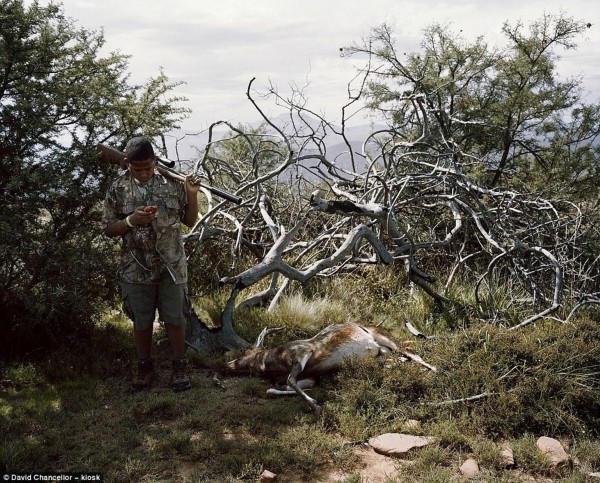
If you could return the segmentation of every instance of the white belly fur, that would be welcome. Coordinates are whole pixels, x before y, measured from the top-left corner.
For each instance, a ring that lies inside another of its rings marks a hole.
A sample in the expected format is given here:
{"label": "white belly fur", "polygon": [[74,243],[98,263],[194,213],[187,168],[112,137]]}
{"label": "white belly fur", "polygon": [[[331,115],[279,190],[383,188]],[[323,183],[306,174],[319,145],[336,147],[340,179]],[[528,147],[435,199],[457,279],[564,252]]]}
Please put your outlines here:
{"label": "white belly fur", "polygon": [[358,340],[351,339],[341,345],[327,355],[324,354],[314,353],[312,358],[308,360],[305,370],[307,372],[324,372],[338,369],[346,358],[351,357],[361,358],[375,357],[379,354],[380,346],[373,340],[366,340],[362,338]]}

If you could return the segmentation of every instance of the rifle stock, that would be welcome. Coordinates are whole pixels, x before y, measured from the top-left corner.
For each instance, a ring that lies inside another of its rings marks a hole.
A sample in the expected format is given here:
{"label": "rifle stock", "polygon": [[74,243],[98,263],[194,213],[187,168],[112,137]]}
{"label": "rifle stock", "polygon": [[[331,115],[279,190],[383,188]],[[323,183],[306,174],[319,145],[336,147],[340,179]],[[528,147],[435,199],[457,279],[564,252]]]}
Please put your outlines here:
{"label": "rifle stock", "polygon": [[[127,168],[126,155],[121,151],[106,145],[98,144],[96,147],[98,159],[101,162],[117,165],[124,169]],[[185,175],[169,167],[159,165],[162,164],[169,164],[159,158],[157,160],[156,170],[163,175],[182,182],[185,182]],[[227,192],[221,189],[199,183],[199,185],[214,194],[220,197],[237,204],[241,204],[242,198],[236,195]]]}
{"label": "rifle stock", "polygon": [[114,148],[99,143],[96,147],[97,155],[100,162],[117,165],[124,169],[128,168],[125,160],[126,156],[123,152]]}

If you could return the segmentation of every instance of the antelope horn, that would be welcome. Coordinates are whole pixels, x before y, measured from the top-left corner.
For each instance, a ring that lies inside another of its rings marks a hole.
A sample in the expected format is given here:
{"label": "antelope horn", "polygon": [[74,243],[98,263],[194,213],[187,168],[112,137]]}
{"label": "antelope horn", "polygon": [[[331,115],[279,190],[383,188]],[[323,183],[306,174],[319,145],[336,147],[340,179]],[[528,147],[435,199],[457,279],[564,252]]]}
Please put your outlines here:
{"label": "antelope horn", "polygon": [[260,333],[254,346],[255,349],[259,349],[263,348],[264,340],[267,335],[283,330],[283,327],[275,328],[267,328],[265,327]]}

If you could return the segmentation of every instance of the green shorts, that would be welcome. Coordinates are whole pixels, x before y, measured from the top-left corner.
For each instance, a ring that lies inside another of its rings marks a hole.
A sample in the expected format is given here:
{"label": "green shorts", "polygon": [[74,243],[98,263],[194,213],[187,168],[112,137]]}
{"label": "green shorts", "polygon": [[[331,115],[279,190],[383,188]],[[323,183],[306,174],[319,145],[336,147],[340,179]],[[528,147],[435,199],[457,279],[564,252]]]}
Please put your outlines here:
{"label": "green shorts", "polygon": [[176,326],[185,326],[191,315],[191,304],[186,283],[175,284],[167,272],[159,284],[138,284],[121,282],[121,286],[124,312],[133,322],[135,330],[145,330],[153,325],[158,310],[159,319],[165,323]]}

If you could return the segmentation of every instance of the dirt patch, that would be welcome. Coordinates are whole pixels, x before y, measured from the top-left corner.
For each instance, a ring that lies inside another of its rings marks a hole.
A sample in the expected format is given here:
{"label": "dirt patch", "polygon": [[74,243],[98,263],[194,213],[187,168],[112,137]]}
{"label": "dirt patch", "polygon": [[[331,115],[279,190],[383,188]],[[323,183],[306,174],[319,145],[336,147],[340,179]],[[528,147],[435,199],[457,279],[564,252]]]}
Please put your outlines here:
{"label": "dirt patch", "polygon": [[[338,469],[329,469],[311,479],[316,483],[331,483],[342,482],[352,475],[359,475],[362,483],[379,483],[389,478],[393,478],[397,476],[402,466],[405,462],[401,460],[384,456],[377,453],[368,445],[356,446],[353,451],[356,458],[356,464],[353,469],[346,471],[342,471]],[[179,462],[177,470],[178,480],[185,483],[193,481],[193,475],[202,466],[188,462]],[[284,481],[287,483],[305,483],[306,480],[296,475],[282,473],[277,475],[276,481]]]}
{"label": "dirt patch", "polygon": [[[397,476],[404,462],[401,460],[384,456],[377,453],[368,445],[362,445],[354,448],[353,450],[356,460],[354,468],[346,471],[342,471],[338,469],[330,469],[315,477],[312,481],[319,483],[334,483],[343,481],[352,475],[359,475],[361,479],[361,483],[378,483]],[[280,474],[276,481],[284,481],[288,483],[305,483],[305,480],[299,479],[295,476],[286,474]]]}
{"label": "dirt patch", "polygon": [[355,470],[349,473],[343,473],[335,471],[325,476],[325,479],[321,480],[325,483],[342,481],[352,474],[359,473],[362,483],[375,483],[384,481],[388,478],[396,476],[401,468],[401,460],[396,459],[384,456],[377,453],[369,445],[362,445],[355,448],[354,453],[358,460],[358,463]]}

